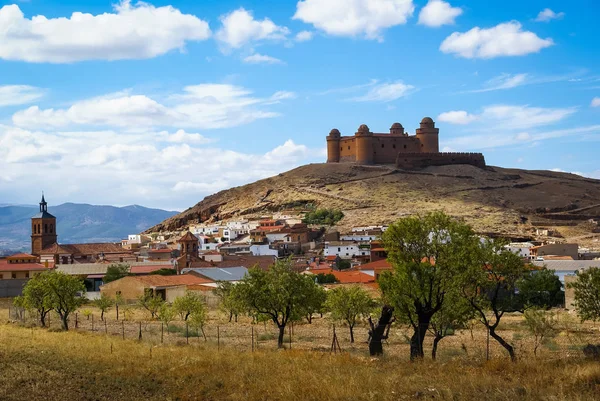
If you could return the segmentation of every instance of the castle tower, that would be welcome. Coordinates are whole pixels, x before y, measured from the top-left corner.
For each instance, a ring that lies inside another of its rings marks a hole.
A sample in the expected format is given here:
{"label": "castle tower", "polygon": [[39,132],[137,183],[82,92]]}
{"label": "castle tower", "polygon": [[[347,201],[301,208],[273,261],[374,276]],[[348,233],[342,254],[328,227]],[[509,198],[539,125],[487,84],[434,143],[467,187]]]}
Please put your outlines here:
{"label": "castle tower", "polygon": [[404,128],[400,123],[396,122],[390,127],[390,135],[401,136],[405,136]]}
{"label": "castle tower", "polygon": [[416,137],[420,140],[421,144],[421,152],[426,153],[439,153],[439,129],[435,128],[435,124],[433,120],[429,117],[424,117],[420,123],[420,127],[416,131]]}
{"label": "castle tower", "polygon": [[327,163],[338,163],[340,160],[340,140],[341,136],[340,131],[334,128],[330,132],[328,136],[326,137],[327,141]]}
{"label": "castle tower", "polygon": [[357,129],[359,130],[355,133],[356,143],[356,163],[368,165],[373,164],[374,159],[373,140],[373,135],[370,131],[367,125],[363,124]]}
{"label": "castle tower", "polygon": [[46,203],[43,193],[42,198],[39,204],[39,213],[31,217],[31,254],[34,255],[39,256],[42,250],[43,249],[57,242],[56,225],[56,218],[47,211],[47,201]]}

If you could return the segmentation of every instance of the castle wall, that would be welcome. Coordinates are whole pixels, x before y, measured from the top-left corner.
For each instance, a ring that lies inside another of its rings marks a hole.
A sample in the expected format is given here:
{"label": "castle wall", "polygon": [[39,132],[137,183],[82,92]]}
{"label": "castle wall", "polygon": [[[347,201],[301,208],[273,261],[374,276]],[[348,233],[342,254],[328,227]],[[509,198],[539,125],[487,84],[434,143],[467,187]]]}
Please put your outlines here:
{"label": "castle wall", "polygon": [[420,151],[420,142],[415,136],[392,136],[388,134],[375,134],[373,137],[373,150],[372,148],[374,164],[395,164],[398,153],[412,153]]}
{"label": "castle wall", "polygon": [[355,137],[353,136],[351,137],[343,137],[340,141],[340,162],[356,162],[356,144]]}
{"label": "castle wall", "polygon": [[429,166],[453,165],[460,164],[467,164],[482,168],[486,166],[483,154],[479,153],[409,153],[407,154],[398,154],[396,164],[398,168],[423,168]]}

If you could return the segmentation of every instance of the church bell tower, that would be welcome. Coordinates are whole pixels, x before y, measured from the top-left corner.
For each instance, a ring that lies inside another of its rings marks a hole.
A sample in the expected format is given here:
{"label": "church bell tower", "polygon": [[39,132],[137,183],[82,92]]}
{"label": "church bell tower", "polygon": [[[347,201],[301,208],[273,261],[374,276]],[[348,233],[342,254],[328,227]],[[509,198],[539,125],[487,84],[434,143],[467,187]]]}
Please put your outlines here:
{"label": "church bell tower", "polygon": [[47,211],[47,201],[46,203],[43,193],[42,198],[39,204],[39,212],[31,218],[31,255],[39,256],[41,251],[45,248],[57,242],[56,225],[56,218]]}

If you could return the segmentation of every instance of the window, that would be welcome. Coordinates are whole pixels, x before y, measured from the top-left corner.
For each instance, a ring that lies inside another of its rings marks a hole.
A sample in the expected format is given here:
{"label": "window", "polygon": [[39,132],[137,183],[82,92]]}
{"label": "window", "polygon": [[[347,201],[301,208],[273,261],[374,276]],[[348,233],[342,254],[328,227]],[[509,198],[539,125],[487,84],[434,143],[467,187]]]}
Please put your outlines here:
{"label": "window", "polygon": [[407,147],[407,145],[404,145],[404,149],[408,148]]}
{"label": "window", "polygon": [[397,148],[396,147],[395,143],[394,145],[393,143],[393,149]]}
{"label": "window", "polygon": [[350,146],[348,146],[348,150],[350,150]]}
{"label": "window", "polygon": [[16,273],[12,273],[12,279],[16,279],[17,277],[16,278]]}
{"label": "window", "polygon": [[339,246],[338,248],[338,252],[341,252],[341,248]]}
{"label": "window", "polygon": [[381,148],[384,148],[384,144],[381,144]]}
{"label": "window", "polygon": [[50,223],[50,233],[53,233],[53,228],[54,228],[52,223],[51,225]]}
{"label": "window", "polygon": [[26,272],[25,274],[25,278],[29,278],[29,272]]}
{"label": "window", "polygon": [[44,233],[48,233],[48,224],[44,224]]}

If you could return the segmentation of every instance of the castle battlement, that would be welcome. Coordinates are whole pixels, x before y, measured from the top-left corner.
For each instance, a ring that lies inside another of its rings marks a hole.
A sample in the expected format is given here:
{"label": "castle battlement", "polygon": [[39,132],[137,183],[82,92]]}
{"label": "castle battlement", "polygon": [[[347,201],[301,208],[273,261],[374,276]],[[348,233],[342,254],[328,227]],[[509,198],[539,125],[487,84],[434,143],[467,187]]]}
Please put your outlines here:
{"label": "castle battlement", "polygon": [[375,133],[371,132],[368,126],[364,124],[360,126],[353,136],[342,136],[339,130],[333,128],[326,138],[328,155],[327,162],[332,163],[346,162],[366,165],[375,164],[394,164],[402,168],[418,168],[430,165],[459,164],[470,164],[485,168],[485,161],[483,155],[479,153],[439,152],[439,130],[431,118],[425,117],[420,121],[420,126],[413,135],[406,134],[404,128],[400,123],[394,123],[390,128],[389,134]]}

